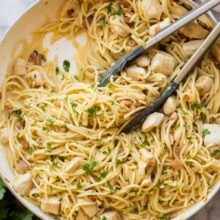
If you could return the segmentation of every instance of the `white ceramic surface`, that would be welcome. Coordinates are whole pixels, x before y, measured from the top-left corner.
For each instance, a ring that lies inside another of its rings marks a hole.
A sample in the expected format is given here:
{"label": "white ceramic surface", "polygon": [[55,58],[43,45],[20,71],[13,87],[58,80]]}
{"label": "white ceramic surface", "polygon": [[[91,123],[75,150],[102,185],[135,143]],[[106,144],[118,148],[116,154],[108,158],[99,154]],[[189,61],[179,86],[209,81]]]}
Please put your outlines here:
{"label": "white ceramic surface", "polygon": [[[0,46],[0,83],[3,81],[7,66],[9,61],[12,48],[15,42],[24,38],[24,36],[29,36],[29,33],[37,28],[42,25],[46,18],[52,19],[57,14],[55,13],[64,0],[42,0],[36,4],[22,16],[10,30],[3,40]],[[9,188],[16,197],[29,209],[36,215],[42,219],[49,220],[54,219],[53,217],[45,214],[40,209],[21,197],[15,192],[11,186],[10,182],[13,176],[13,175],[5,157],[4,151],[1,145],[0,148],[0,153],[1,157],[0,164],[0,174],[3,178]],[[180,215],[174,219],[177,220],[181,220],[186,219],[190,217],[194,214],[206,204],[208,200],[197,204]],[[209,198],[210,200],[217,191],[220,187],[220,183],[218,183],[210,194]],[[63,54],[63,57],[69,58],[74,51],[70,49],[68,54]],[[57,47],[66,44],[68,45],[68,42],[62,42],[59,44],[55,46]],[[48,56],[52,58],[54,52],[51,52],[51,55]],[[35,1],[33,0],[21,0],[24,1]],[[205,216],[201,216],[201,218]],[[8,0],[1,0],[6,1]]]}

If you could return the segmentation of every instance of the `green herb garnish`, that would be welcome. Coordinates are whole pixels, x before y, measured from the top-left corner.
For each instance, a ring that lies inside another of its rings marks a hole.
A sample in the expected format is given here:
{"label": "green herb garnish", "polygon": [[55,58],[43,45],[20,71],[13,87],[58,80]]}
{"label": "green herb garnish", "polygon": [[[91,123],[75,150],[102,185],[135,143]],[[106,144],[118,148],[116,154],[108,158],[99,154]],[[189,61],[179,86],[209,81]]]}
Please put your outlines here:
{"label": "green herb garnish", "polygon": [[90,108],[88,109],[87,110],[88,114],[93,117],[96,117],[96,113],[97,115],[96,110],[95,108]]}
{"label": "green herb garnish", "polygon": [[0,200],[2,200],[6,191],[5,189],[5,185],[3,181],[0,179]]}
{"label": "green herb garnish", "polygon": [[116,165],[118,165],[122,164],[122,161],[118,159],[116,159]]}
{"label": "green herb garnish", "polygon": [[108,14],[109,13],[113,12],[112,11],[112,4],[114,3],[110,3],[107,7]]}
{"label": "green herb garnish", "polygon": [[102,172],[101,172],[99,176],[99,177],[96,178],[96,181],[99,182],[105,178],[108,174],[108,171],[106,170]]}
{"label": "green herb garnish", "polygon": [[116,188],[114,187],[109,183],[108,185],[111,193],[115,193],[116,192]]}
{"label": "green herb garnish", "polygon": [[164,152],[169,153],[170,153],[170,150],[166,144],[164,142]]}
{"label": "green herb garnish", "polygon": [[56,120],[51,119],[47,119],[46,122],[47,125],[54,125],[55,121]]}
{"label": "green herb garnish", "polygon": [[104,19],[101,19],[99,22],[99,27],[102,29],[106,27],[107,23]]}
{"label": "green herb garnish", "polygon": [[52,152],[52,144],[50,143],[47,144],[47,149],[49,153]]}
{"label": "green herb garnish", "polygon": [[121,7],[120,6],[117,10],[111,13],[112,16],[119,16],[123,14],[123,11]]}
{"label": "green herb garnish", "polygon": [[78,104],[74,102],[71,102],[71,106],[74,108],[78,106]]}
{"label": "green herb garnish", "polygon": [[192,111],[201,109],[201,107],[202,107],[200,103],[196,102],[195,102],[191,104],[191,109],[194,110]]}
{"label": "green herb garnish", "polygon": [[33,147],[29,147],[28,150],[28,154],[31,155],[33,154],[34,150],[34,148]]}
{"label": "green herb garnish", "polygon": [[204,129],[202,132],[202,136],[204,137],[212,133],[207,129]]}
{"label": "green herb garnish", "polygon": [[63,67],[66,72],[69,72],[70,68],[70,62],[66,60],[64,60],[63,63]]}
{"label": "green herb garnish", "polygon": [[108,219],[104,216],[102,216],[97,219],[99,220],[106,220]]}
{"label": "green herb garnish", "polygon": [[94,160],[93,162],[84,164],[83,166],[83,170],[84,170],[86,174],[88,174],[92,172],[97,164]]}
{"label": "green herb garnish", "polygon": [[79,180],[77,183],[77,189],[81,189],[82,187],[81,183],[80,182]]}
{"label": "green herb garnish", "polygon": [[220,150],[218,149],[215,150],[210,153],[210,155],[213,157],[220,155]]}
{"label": "green herb garnish", "polygon": [[21,109],[16,109],[18,110],[14,110],[11,112],[14,116],[15,114],[15,118],[16,117],[18,121],[23,121],[23,113]]}
{"label": "green herb garnish", "polygon": [[57,76],[60,72],[60,71],[59,67],[56,67],[56,74]]}

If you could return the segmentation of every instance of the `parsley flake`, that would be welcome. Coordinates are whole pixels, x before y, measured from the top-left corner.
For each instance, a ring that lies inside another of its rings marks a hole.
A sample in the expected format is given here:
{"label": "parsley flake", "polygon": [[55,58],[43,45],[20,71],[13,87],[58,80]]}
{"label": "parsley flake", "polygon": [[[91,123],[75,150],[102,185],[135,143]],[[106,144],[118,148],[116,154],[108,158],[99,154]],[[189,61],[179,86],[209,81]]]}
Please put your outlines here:
{"label": "parsley flake", "polygon": [[114,187],[109,183],[108,185],[111,193],[115,193],[116,192],[116,188]]}
{"label": "parsley flake", "polygon": [[51,119],[47,119],[46,122],[47,125],[54,125],[55,121],[56,120]]}
{"label": "parsley flake", "polygon": [[104,19],[101,19],[99,22],[99,26],[102,30],[103,29],[106,27],[107,23]]}
{"label": "parsley flake", "polygon": [[84,170],[86,174],[88,174],[92,172],[97,164],[94,160],[93,162],[84,164],[83,166],[83,170]]}
{"label": "parsley flake", "polygon": [[213,157],[220,155],[220,150],[218,149],[215,150],[210,153],[210,155]]}
{"label": "parsley flake", "polygon": [[60,72],[60,71],[59,67],[56,67],[56,74],[57,76]]}
{"label": "parsley flake", "polygon": [[194,110],[192,111],[201,109],[201,107],[202,107],[200,103],[196,102],[195,102],[191,104],[191,109]]}
{"label": "parsley flake", "polygon": [[96,109],[94,108],[90,108],[88,109],[87,110],[88,114],[93,117],[96,117],[97,113],[96,114]]}
{"label": "parsley flake", "polygon": [[204,129],[202,132],[202,136],[204,137],[212,133],[207,129]]}
{"label": "parsley flake", "polygon": [[111,13],[112,16],[119,16],[123,14],[123,11],[121,7],[120,6],[117,10]]}
{"label": "parsley flake", "polygon": [[69,72],[70,68],[70,62],[66,60],[64,60],[63,63],[63,67],[66,72]]}
{"label": "parsley flake", "polygon": [[75,108],[79,105],[77,103],[73,102],[71,102],[71,106],[74,108]]}

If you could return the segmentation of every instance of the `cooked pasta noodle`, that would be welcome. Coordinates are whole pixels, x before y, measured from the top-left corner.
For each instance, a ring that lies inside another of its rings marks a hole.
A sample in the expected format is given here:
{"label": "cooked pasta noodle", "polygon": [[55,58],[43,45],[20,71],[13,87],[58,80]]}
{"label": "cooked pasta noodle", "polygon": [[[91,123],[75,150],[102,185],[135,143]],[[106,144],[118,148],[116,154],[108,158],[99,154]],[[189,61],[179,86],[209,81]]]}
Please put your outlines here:
{"label": "cooked pasta noodle", "polygon": [[[5,147],[9,162],[15,174],[14,187],[20,194],[41,207],[43,211],[56,215],[61,219],[114,219],[134,220],[149,219],[168,219],[174,217],[184,210],[205,199],[219,178],[220,143],[207,143],[211,131],[204,128],[204,124],[215,125],[220,124],[220,106],[219,102],[220,90],[219,63],[212,53],[207,54],[203,60],[180,86],[176,93],[157,115],[162,117],[161,124],[157,118],[152,128],[139,128],[127,134],[120,133],[120,128],[159,95],[165,87],[179,72],[189,56],[186,43],[200,39],[196,37],[191,38],[183,31],[174,34],[149,51],[138,61],[123,70],[119,76],[112,77],[108,85],[102,88],[98,87],[100,77],[118,58],[138,45],[144,45],[151,36],[149,30],[158,32],[161,28],[159,22],[166,20],[172,22],[179,18],[180,14],[190,9],[186,1],[177,3],[171,0],[151,1],[151,12],[147,11],[148,0],[97,1],[93,0],[68,0],[62,8],[56,21],[48,22],[35,32],[31,43],[24,42],[22,52],[13,59],[1,89],[0,117],[1,135],[1,142]],[[73,74],[69,73],[70,61],[63,62],[64,69],[58,67],[57,60],[49,61],[45,59],[47,51],[43,46],[43,40],[48,32],[54,32],[53,41],[63,37],[69,38],[78,49],[75,55],[78,71]],[[214,25],[206,15],[194,22],[206,34]],[[88,36],[86,46],[80,46],[74,38],[85,31]],[[152,14],[154,3],[158,9]],[[160,63],[163,59],[167,60],[164,65]]]}

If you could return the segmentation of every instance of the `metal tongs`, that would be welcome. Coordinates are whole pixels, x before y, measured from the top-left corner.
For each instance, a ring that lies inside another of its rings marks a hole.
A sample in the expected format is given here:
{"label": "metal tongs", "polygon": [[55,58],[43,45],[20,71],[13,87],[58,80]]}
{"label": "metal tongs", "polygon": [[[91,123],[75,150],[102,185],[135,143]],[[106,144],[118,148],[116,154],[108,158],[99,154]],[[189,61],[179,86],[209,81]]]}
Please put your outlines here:
{"label": "metal tongs", "polygon": [[[175,79],[169,83],[165,90],[161,93],[160,97],[155,100],[143,110],[139,113],[121,129],[122,132],[126,132],[130,131],[134,127],[135,127],[145,119],[149,115],[154,112],[158,110],[171,95],[175,92],[179,85],[182,81],[190,72],[207,52],[209,48],[213,45],[220,35],[220,21],[211,32],[199,48],[191,57],[187,62]],[[104,75],[100,82],[99,86],[103,87],[106,85],[110,77],[117,74],[125,67],[126,63],[130,62],[136,58],[144,52],[159,42],[163,39],[175,32],[185,25],[189,23],[211,9],[220,4],[220,0],[211,0],[202,4],[166,28],[149,40],[145,46],[138,46],[132,51],[126,54],[111,67]]]}

